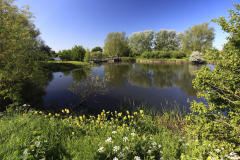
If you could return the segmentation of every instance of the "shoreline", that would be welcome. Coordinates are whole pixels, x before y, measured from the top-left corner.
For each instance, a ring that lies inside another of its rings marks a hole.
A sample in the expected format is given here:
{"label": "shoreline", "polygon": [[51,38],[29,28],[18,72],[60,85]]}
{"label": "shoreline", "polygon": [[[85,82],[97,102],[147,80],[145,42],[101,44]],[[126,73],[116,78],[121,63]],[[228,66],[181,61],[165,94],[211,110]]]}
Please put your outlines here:
{"label": "shoreline", "polygon": [[[141,63],[168,63],[183,64],[192,64],[192,62],[190,61],[173,61],[159,60],[136,60],[136,62]],[[216,66],[217,62],[207,62],[203,64],[215,64]]]}

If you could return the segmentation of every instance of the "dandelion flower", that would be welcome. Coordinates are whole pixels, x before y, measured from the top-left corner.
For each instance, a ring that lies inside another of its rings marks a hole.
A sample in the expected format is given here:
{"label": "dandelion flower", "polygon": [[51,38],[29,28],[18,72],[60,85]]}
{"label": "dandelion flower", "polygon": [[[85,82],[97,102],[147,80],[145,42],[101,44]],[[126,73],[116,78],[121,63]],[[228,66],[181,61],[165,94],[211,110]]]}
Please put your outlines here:
{"label": "dandelion flower", "polygon": [[114,152],[116,152],[121,148],[118,146],[114,146],[113,149]]}
{"label": "dandelion flower", "polygon": [[118,132],[116,131],[111,132],[114,134],[115,134]]}
{"label": "dandelion flower", "polygon": [[104,150],[103,151],[104,147],[101,147],[97,150],[101,153],[105,151]]}
{"label": "dandelion flower", "polygon": [[42,114],[42,111],[39,111],[40,114]]}
{"label": "dandelion flower", "polygon": [[137,115],[137,112],[134,112],[134,115]]}
{"label": "dandelion flower", "polygon": [[64,113],[64,110],[62,110],[62,113]]}
{"label": "dandelion flower", "polygon": [[128,139],[128,137],[123,137],[123,141],[126,142]]}
{"label": "dandelion flower", "polygon": [[124,120],[127,120],[127,117],[125,115]]}
{"label": "dandelion flower", "polygon": [[137,160],[141,160],[139,156],[135,156],[134,159]]}
{"label": "dandelion flower", "polygon": [[35,111],[35,114],[39,113],[37,112],[39,111]]}
{"label": "dandelion flower", "polygon": [[126,111],[127,114],[129,114],[129,111]]}
{"label": "dandelion flower", "polygon": [[107,143],[112,141],[112,138],[110,137],[108,137],[108,139],[104,141]]}

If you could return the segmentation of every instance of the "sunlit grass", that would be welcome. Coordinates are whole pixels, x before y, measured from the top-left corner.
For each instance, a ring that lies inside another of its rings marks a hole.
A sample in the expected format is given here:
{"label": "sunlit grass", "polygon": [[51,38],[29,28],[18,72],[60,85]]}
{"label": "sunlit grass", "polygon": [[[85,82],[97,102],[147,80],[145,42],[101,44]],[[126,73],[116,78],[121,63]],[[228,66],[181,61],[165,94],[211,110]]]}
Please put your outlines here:
{"label": "sunlit grass", "polygon": [[219,148],[210,142],[203,147],[198,151],[198,146],[203,146],[197,139],[186,133],[184,128],[188,125],[184,118],[184,114],[181,114],[178,109],[164,110],[161,114],[152,109],[146,108],[140,106],[131,111],[126,110],[112,112],[103,110],[101,113],[95,116],[72,113],[67,109],[62,110],[58,113],[32,110],[26,111],[19,108],[13,112],[7,112],[1,113],[0,124],[0,159],[6,159],[33,158],[37,159],[41,158],[52,159],[99,159],[103,160],[107,159],[111,160],[124,159],[176,159],[189,159],[188,154],[193,154],[197,157],[205,159],[210,153],[223,156],[225,153],[223,149]]}

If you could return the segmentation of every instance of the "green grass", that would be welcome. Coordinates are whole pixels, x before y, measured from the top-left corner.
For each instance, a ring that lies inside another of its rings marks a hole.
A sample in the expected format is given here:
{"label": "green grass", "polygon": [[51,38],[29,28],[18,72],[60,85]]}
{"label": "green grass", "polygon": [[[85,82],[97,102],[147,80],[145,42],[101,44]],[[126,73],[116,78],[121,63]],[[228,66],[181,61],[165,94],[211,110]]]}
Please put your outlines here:
{"label": "green grass", "polygon": [[90,115],[84,115],[81,113],[71,113],[66,109],[59,113],[47,112],[30,110],[30,111],[19,111],[1,113],[0,124],[0,159],[28,159],[37,159],[41,158],[52,159],[83,159],[90,160],[95,159],[106,160],[111,160],[116,157],[119,159],[131,160],[138,157],[142,159],[191,159],[196,157],[206,159],[209,155],[209,151],[213,151],[215,145],[204,147],[197,139],[187,133],[185,129],[187,122],[184,118],[184,114],[180,113],[179,109],[166,105],[166,107],[171,109],[164,109],[162,113],[157,112],[153,109],[147,108],[143,105],[135,108],[130,112],[124,108],[121,112],[107,112],[103,110],[100,114],[95,117]]}
{"label": "green grass", "polygon": [[58,61],[48,61],[48,63],[46,63],[44,67],[47,69],[49,69],[51,71],[55,72],[59,71],[63,71],[77,69],[84,67],[89,67],[94,65],[94,64],[86,62],[76,61],[65,61],[67,62],[63,61],[64,62]]}

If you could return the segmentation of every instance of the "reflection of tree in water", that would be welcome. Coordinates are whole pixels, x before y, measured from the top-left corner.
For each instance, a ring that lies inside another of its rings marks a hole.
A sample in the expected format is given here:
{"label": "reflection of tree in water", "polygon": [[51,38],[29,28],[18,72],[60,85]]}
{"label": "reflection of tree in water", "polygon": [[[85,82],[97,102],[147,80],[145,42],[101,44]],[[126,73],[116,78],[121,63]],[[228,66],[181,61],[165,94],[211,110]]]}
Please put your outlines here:
{"label": "reflection of tree in water", "polygon": [[90,71],[90,69],[89,68],[86,68],[82,69],[77,69],[72,71],[71,73],[73,80],[79,82],[83,82],[86,78],[87,76]]}
{"label": "reflection of tree in water", "polygon": [[136,85],[142,87],[150,88],[152,85],[151,72],[148,71],[150,70],[145,70],[137,63],[135,63],[135,67],[134,67],[130,70],[127,78],[129,83],[133,84],[131,85]]}
{"label": "reflection of tree in water", "polygon": [[117,86],[116,87],[120,86],[124,87],[125,86],[125,82],[127,82],[127,76],[129,71],[132,67],[132,64],[126,63],[119,63],[116,65],[105,65],[104,68],[104,72],[106,73],[108,72],[112,78],[110,78],[112,79],[108,82],[109,86],[113,87]]}
{"label": "reflection of tree in water", "polygon": [[62,72],[64,76],[68,76],[71,75],[71,71],[66,71]]}

